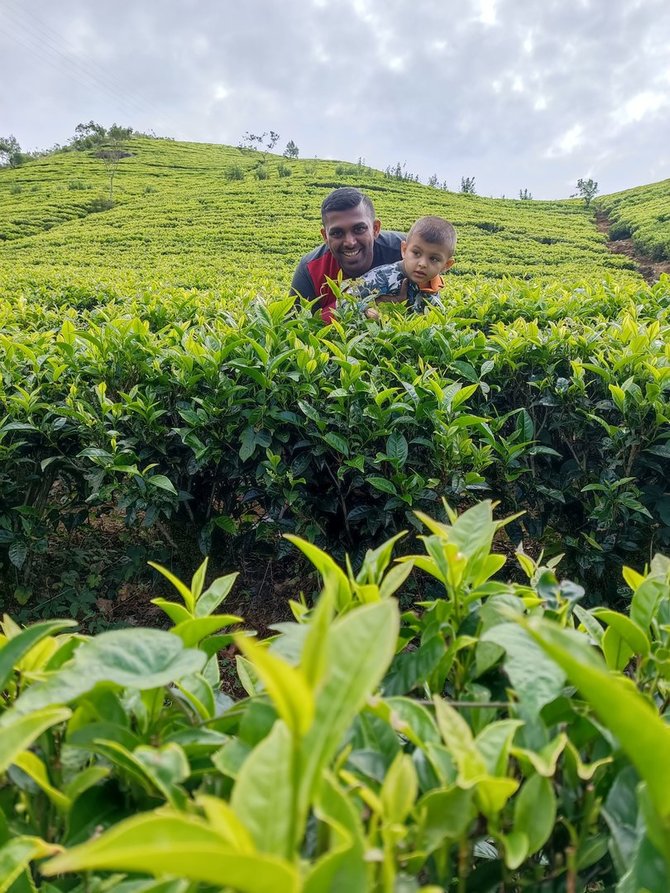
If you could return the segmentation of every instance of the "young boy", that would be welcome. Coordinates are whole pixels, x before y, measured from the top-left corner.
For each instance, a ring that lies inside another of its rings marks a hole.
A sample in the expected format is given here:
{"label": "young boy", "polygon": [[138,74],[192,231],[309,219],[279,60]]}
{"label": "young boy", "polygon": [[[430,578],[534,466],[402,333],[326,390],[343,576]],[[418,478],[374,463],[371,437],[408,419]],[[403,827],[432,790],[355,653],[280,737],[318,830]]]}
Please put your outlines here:
{"label": "young boy", "polygon": [[342,291],[359,299],[361,309],[367,318],[379,320],[380,316],[373,304],[385,302],[405,303],[411,312],[423,313],[426,304],[442,307],[438,292],[443,286],[442,275],[455,263],[453,256],[456,244],[456,232],[452,224],[440,217],[427,216],[419,219],[411,228],[405,241],[401,243],[402,260],[374,268],[359,278],[343,283]]}

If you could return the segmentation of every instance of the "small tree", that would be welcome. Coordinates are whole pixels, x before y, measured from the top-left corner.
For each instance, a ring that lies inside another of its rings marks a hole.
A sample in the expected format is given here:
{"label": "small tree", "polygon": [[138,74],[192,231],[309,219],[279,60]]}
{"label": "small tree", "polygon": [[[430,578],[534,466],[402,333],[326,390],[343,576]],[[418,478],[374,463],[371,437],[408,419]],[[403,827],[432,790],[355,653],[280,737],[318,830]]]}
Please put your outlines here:
{"label": "small tree", "polygon": [[599,190],[598,183],[591,178],[586,179],[579,178],[577,182],[577,195],[584,199],[585,206],[588,207]]}
{"label": "small tree", "polygon": [[283,153],[284,157],[289,158],[298,158],[299,154],[299,148],[292,139],[287,144],[285,148]]}
{"label": "small tree", "polygon": [[114,179],[121,160],[132,155],[123,145],[123,141],[131,136],[133,132],[132,128],[126,128],[113,124],[107,132],[103,147],[98,149],[93,156],[102,160],[110,180],[109,201],[111,205],[113,202],[113,189]]}
{"label": "small tree", "polygon": [[532,200],[533,196],[532,195],[527,188],[523,188],[525,189],[519,191],[519,199],[522,200]]}
{"label": "small tree", "polygon": [[438,174],[433,174],[428,178],[427,185],[431,187],[436,188],[438,187],[439,181],[437,175]]}
{"label": "small tree", "polygon": [[254,134],[248,131],[244,135],[237,148],[255,150],[264,149],[264,154],[273,150],[280,138],[280,134],[272,130],[268,131],[270,132],[265,131],[261,134]]}
{"label": "small tree", "polygon": [[24,159],[24,157],[17,139],[12,135],[5,138],[0,138],[0,166],[18,167]]}
{"label": "small tree", "polygon": [[75,135],[69,141],[73,148],[81,150],[91,149],[103,145],[107,134],[106,128],[92,120],[87,123],[80,123],[75,128]]}
{"label": "small tree", "polygon": [[461,177],[461,187],[460,189],[461,193],[470,194],[476,194],[475,183],[475,177]]}

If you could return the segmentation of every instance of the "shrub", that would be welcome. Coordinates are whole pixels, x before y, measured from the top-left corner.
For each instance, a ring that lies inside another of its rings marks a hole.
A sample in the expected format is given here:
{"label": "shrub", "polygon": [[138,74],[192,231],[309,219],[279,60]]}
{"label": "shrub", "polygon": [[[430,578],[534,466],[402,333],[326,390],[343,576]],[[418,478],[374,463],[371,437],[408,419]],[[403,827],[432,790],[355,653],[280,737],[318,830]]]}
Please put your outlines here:
{"label": "shrub", "polygon": [[[516,584],[499,579],[506,557],[491,550],[509,519],[495,521],[488,501],[458,515],[445,505],[442,520],[420,516],[426,530],[421,553],[392,560],[398,536],[368,550],[356,573],[349,561],[343,568],[306,540],[291,538],[324,578],[317,604],[291,601],[294,619],[261,643],[240,629],[241,618],[218,611],[236,581],[233,573],[206,584],[207,561],[187,585],[156,565],[177,591],[173,598],[153,599],[169,620],[170,630],[120,629],[89,638],[74,633],[72,621],[62,620],[21,629],[6,616],[0,641],[0,774],[4,775],[0,810],[0,859],[7,881],[31,890],[38,873],[54,880],[42,890],[103,889],[158,889],[147,878],[161,878],[160,889],[184,891],[189,881],[251,893],[334,890],[333,878],[346,878],[346,893],[385,893],[393,890],[594,889],[666,890],[670,888],[670,774],[667,764],[670,730],[661,714],[666,705],[670,560],[657,554],[645,576],[627,567],[623,574],[633,596],[627,613],[582,606],[584,590],[556,576],[556,562],[535,562],[521,550],[515,554],[525,580]],[[425,573],[432,588],[422,605],[401,613],[396,598],[410,574]],[[237,674],[245,696],[235,701],[223,689],[218,654],[235,645]]]}
{"label": "shrub", "polygon": [[92,200],[88,206],[89,213],[97,213],[107,211],[113,209],[115,205],[114,200],[104,196],[100,196]]}
{"label": "shrub", "polygon": [[281,178],[286,178],[292,176],[292,170],[291,166],[280,161],[277,167],[278,176]]}
{"label": "shrub", "polygon": [[628,239],[632,237],[632,227],[627,223],[619,220],[611,225],[608,231],[608,238],[612,241]]}
{"label": "shrub", "polygon": [[245,177],[245,172],[241,165],[233,163],[224,168],[224,176],[227,181],[242,181]]}

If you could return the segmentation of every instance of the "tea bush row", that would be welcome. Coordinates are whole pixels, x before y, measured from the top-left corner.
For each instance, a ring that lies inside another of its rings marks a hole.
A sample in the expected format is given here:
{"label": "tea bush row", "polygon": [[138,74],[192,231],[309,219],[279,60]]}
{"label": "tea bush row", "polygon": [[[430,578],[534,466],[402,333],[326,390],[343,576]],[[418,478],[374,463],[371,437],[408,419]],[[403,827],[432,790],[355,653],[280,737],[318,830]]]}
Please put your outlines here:
{"label": "tea bush row", "polygon": [[[356,574],[305,540],[291,538],[320,571],[324,588],[316,604],[292,601],[294,620],[260,643],[248,635],[237,616],[218,613],[237,575],[206,582],[206,561],[187,585],[162,569],[178,593],[154,601],[168,616],[170,631],[135,628],[83,637],[67,619],[34,624],[23,630],[5,615],[0,645],[0,889],[50,893],[114,890],[118,893],[212,893],[223,888],[244,893],[372,893],[565,889],[660,893],[670,887],[670,729],[667,723],[670,694],[670,560],[658,554],[644,573],[625,568],[631,609],[584,608],[582,587],[556,577],[555,562],[535,563],[520,550],[517,557],[527,579],[522,585],[499,580],[506,558],[493,552],[494,536],[510,519],[495,521],[487,501],[458,516],[446,506],[446,524],[421,514],[423,549],[392,561],[397,537],[367,552]],[[432,585],[422,605],[401,614],[395,599],[413,572],[427,576]],[[218,658],[221,649],[233,647],[242,698],[234,699],[223,688]]]}
{"label": "tea bush row", "polygon": [[670,259],[670,179],[661,182],[628,190],[598,199],[597,206],[607,214],[611,222],[610,238],[626,238],[631,237],[636,248],[656,261]]}
{"label": "tea bush row", "polygon": [[[144,317],[121,313],[119,303],[71,314],[58,329],[42,328],[54,310],[21,331],[12,326],[0,337],[4,354],[0,395],[4,415],[0,427],[0,545],[7,587],[30,585],[32,558],[47,551],[50,535],[60,524],[69,530],[85,522],[91,510],[121,509],[129,525],[184,524],[198,533],[202,552],[261,541],[275,549],[280,532],[294,531],[332,549],[353,549],[414,523],[413,509],[429,510],[443,496],[466,503],[485,490],[511,510],[529,511],[513,530],[517,540],[525,533],[555,549],[565,543],[580,573],[601,573],[610,557],[641,556],[669,542],[670,508],[667,486],[670,455],[670,362],[667,315],[668,287],[666,279],[653,289],[567,294],[536,293],[540,322],[515,316],[524,299],[516,285],[486,323],[477,318],[477,291],[462,294],[462,306],[412,319],[390,308],[381,328],[345,310],[340,323],[325,329],[306,311],[296,314],[291,299],[247,301],[234,313],[216,307],[217,296],[201,307],[182,295],[157,295],[144,306]],[[575,307],[582,301],[618,314],[589,321],[559,315],[557,304]],[[179,323],[166,320],[172,313],[185,317]],[[482,290],[478,310],[488,305]]]}
{"label": "tea bush row", "polygon": [[[354,185],[370,191],[385,228],[405,231],[416,218],[430,212],[451,218],[460,233],[455,276],[483,275],[495,278],[510,275],[529,278],[563,276],[580,279],[613,273],[634,278],[630,260],[608,253],[587,212],[576,202],[519,202],[453,194],[412,183],[387,180],[382,174],[362,167],[353,179],[336,175],[336,162],[268,159],[264,164],[278,173],[262,181],[253,176],[259,157],[231,147],[199,145],[151,139],[133,139],[129,145],[131,156],[122,160],[114,182],[114,208],[92,214],[95,195],[108,196],[107,175],[102,161],[85,152],[66,152],[37,159],[15,170],[0,170],[0,279],[9,276],[16,297],[38,283],[70,276],[109,287],[131,272],[145,282],[157,279],[162,285],[190,287],[228,287],[239,290],[268,277],[286,290],[297,259],[319,241],[320,202],[335,185]],[[278,177],[279,169],[291,171],[291,177]],[[86,189],[71,190],[71,182],[81,183]],[[227,178],[233,169],[242,180]],[[12,187],[21,187],[20,194],[12,195]]]}

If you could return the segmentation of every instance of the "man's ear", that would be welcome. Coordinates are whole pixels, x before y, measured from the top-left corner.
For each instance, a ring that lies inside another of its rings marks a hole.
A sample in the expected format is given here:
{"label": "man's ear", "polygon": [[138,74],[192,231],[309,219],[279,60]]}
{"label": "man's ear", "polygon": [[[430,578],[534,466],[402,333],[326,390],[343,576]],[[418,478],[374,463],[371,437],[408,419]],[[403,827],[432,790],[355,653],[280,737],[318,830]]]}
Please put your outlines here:
{"label": "man's ear", "polygon": [[453,266],[455,262],[455,258],[451,257],[446,263],[441,272],[443,272],[443,273],[447,271]]}
{"label": "man's ear", "polygon": [[320,230],[321,235],[324,242],[328,241],[327,240],[327,236],[325,227],[322,226]]}
{"label": "man's ear", "polygon": [[381,222],[378,218],[373,221],[373,236],[375,240],[379,236],[381,229]]}

